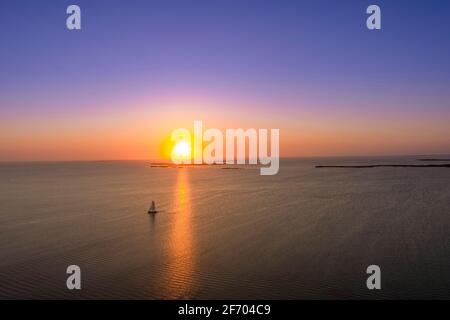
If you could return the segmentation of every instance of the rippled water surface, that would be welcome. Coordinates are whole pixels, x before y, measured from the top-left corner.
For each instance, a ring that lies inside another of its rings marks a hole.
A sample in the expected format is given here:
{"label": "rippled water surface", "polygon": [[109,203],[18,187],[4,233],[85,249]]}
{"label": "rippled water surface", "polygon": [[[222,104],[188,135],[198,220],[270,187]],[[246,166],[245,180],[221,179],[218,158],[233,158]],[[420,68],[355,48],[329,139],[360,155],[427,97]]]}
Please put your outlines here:
{"label": "rippled water surface", "polygon": [[[144,162],[14,163],[0,165],[0,298],[122,298],[127,299],[214,298],[269,298],[282,299],[313,298],[450,298],[450,168],[314,168],[316,164],[416,163],[414,158],[326,158],[320,159],[283,159],[277,176],[260,176],[258,168],[246,167],[239,170],[224,170],[219,166],[204,166],[192,168],[155,168]],[[382,290],[375,292],[366,289],[366,267],[372,264],[380,265],[382,272]],[[66,290],[66,267],[72,264],[80,265],[82,272],[82,291]],[[155,201],[160,212],[153,216],[146,214],[151,199]]]}

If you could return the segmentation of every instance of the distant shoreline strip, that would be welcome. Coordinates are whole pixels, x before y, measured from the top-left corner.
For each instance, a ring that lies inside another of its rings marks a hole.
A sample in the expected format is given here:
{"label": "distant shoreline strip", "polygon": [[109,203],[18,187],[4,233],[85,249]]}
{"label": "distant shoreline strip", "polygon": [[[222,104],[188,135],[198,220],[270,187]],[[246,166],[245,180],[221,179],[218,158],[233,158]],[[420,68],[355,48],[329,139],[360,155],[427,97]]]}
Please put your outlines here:
{"label": "distant shoreline strip", "polygon": [[400,164],[380,164],[376,165],[317,165],[314,167],[319,168],[366,168],[387,167],[410,167],[419,168],[428,167],[426,168],[435,167],[450,168],[450,164],[422,165],[410,165],[404,164],[406,165]]}

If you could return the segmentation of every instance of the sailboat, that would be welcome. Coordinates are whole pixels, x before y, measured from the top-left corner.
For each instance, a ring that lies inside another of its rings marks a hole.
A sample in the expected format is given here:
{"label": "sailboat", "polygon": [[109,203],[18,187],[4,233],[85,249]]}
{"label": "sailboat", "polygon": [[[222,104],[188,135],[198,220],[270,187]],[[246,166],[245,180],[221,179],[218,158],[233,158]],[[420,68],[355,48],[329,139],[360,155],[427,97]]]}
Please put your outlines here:
{"label": "sailboat", "polygon": [[155,203],[156,202],[152,201],[150,207],[148,211],[149,214],[154,214],[158,212],[156,209]]}

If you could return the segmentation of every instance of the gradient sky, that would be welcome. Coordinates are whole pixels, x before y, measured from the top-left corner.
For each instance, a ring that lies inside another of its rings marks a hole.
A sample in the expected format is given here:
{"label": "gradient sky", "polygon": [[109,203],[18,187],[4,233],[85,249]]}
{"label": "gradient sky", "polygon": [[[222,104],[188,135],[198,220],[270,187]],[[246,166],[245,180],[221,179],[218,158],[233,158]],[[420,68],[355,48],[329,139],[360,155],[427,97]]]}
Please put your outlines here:
{"label": "gradient sky", "polygon": [[[173,129],[180,127],[192,128],[193,119],[203,120],[205,127],[230,128],[280,128],[281,154],[287,156],[418,154],[450,154],[450,1],[364,1],[217,0],[143,1],[63,0],[46,1],[0,0],[0,161],[31,160],[145,159],[157,158],[159,145]],[[366,7],[377,3],[382,9],[382,31],[370,31],[365,27]],[[66,7],[77,3],[82,9],[82,31],[66,30]]]}

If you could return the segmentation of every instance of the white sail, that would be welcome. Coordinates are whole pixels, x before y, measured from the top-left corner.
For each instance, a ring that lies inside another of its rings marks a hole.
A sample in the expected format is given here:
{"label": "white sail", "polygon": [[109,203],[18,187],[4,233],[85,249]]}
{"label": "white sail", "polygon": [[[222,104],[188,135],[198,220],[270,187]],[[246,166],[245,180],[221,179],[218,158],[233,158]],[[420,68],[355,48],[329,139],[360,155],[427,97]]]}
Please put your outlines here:
{"label": "white sail", "polygon": [[153,212],[156,211],[155,204],[155,203],[153,200],[149,209],[149,212]]}

